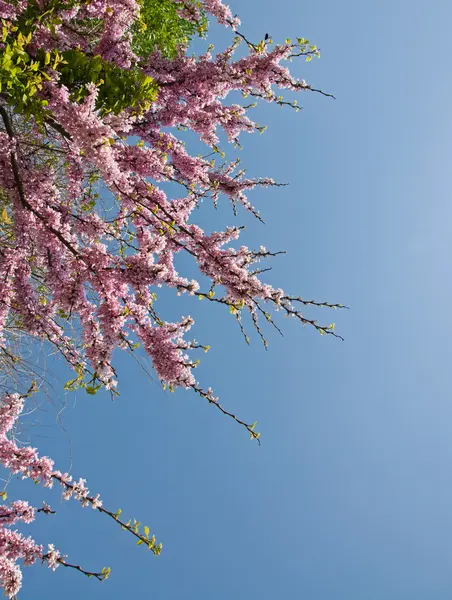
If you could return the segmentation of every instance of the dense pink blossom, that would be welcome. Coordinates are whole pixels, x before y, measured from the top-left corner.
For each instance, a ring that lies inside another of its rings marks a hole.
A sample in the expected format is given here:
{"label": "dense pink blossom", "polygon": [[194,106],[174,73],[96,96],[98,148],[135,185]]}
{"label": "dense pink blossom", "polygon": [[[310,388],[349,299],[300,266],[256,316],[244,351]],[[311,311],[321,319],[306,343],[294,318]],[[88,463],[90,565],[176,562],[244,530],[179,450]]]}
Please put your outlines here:
{"label": "dense pink blossom", "polygon": [[[166,286],[213,300],[211,295],[202,294],[199,283],[180,275],[173,264],[177,252],[188,252],[197,262],[200,272],[225,294],[214,300],[230,306],[233,311],[248,310],[255,325],[259,316],[269,316],[261,303],[267,303],[327,332],[293,308],[291,299],[283,291],[263,282],[254,264],[266,256],[242,246],[238,250],[229,245],[240,236],[240,227],[227,227],[224,231],[208,233],[192,222],[192,213],[207,196],[216,203],[224,196],[259,217],[246,195],[255,186],[274,186],[272,178],[249,179],[235,161],[220,166],[208,159],[188,154],[184,142],[168,129],[189,128],[217,152],[220,128],[234,144],[241,133],[262,129],[248,117],[249,107],[223,101],[233,91],[276,102],[275,88],[302,91],[310,87],[292,76],[282,63],[294,50],[291,44],[250,48],[249,54],[233,61],[237,41],[214,57],[210,51],[198,57],[188,56],[181,51],[175,59],[164,58],[156,51],[140,67],[161,86],[155,103],[139,117],[126,110],[120,114],[102,116],[96,108],[98,89],[93,83],[87,85],[85,98],[79,102],[72,101],[69,90],[59,83],[58,76],[50,77],[40,92],[58,128],[48,130],[58,151],[65,154],[63,188],[47,163],[29,164],[20,136],[2,131],[0,183],[12,199],[16,245],[5,249],[0,258],[0,275],[4,282],[0,295],[0,337],[8,315],[19,315],[27,332],[53,344],[74,368],[90,369],[96,380],[112,390],[116,384],[111,358],[114,348],[130,348],[134,335],[147,351],[161,380],[173,386],[198,388],[193,372],[194,364],[181,348],[188,321],[166,324],[153,307],[151,289]],[[103,30],[96,52],[124,67],[137,59],[122,47],[130,43],[127,31],[139,5],[133,0],[98,0],[59,11],[60,22],[51,38],[57,47],[81,47],[78,39],[70,35],[70,19],[103,15]],[[234,29],[237,24],[229,8],[217,0],[204,0],[200,3],[183,0],[179,9],[196,20],[200,8]],[[114,199],[113,219],[97,207],[90,211],[81,210],[91,193],[85,177],[93,171],[102,183],[102,193]],[[80,336],[77,340],[67,334],[67,323],[59,315],[66,314],[80,323]],[[183,194],[171,199],[160,184],[177,181]],[[47,287],[44,302],[33,279],[37,268]],[[139,145],[130,144],[128,136],[139,137]]]}

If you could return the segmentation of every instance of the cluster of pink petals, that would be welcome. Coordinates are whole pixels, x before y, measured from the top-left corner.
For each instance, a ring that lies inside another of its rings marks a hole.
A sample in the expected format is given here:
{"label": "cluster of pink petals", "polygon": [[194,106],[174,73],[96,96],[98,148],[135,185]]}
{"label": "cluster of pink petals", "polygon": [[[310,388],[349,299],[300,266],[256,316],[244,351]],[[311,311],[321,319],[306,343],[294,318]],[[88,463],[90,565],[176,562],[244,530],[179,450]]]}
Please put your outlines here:
{"label": "cluster of pink petals", "polygon": [[231,9],[220,0],[202,0],[199,2],[192,0],[179,0],[179,14],[183,19],[199,22],[201,17],[201,11],[203,10],[215,17],[220,24],[227,26],[233,27],[234,29],[240,25],[240,21],[236,14],[233,16]]}
{"label": "cluster of pink petals", "polygon": [[[305,87],[280,64],[292,52],[288,43],[233,60],[235,44],[213,57],[209,51],[197,58],[180,53],[173,61],[153,53],[142,68],[161,88],[152,107],[138,119],[127,111],[117,116],[101,116],[96,109],[98,89],[89,83],[83,102],[71,101],[69,91],[58,83],[58,77],[50,78],[41,93],[62,136],[58,150],[64,152],[64,188],[60,185],[52,167],[30,162],[22,150],[21,139],[0,132],[0,186],[7,190],[12,200],[15,244],[0,254],[0,276],[4,282],[0,294],[0,339],[8,316],[18,315],[27,333],[53,343],[75,369],[89,369],[109,389],[116,385],[111,359],[114,348],[129,348],[132,333],[143,343],[161,380],[174,386],[196,387],[192,364],[184,351],[182,337],[188,330],[186,319],[175,324],[162,321],[152,309],[152,288],[171,287],[179,292],[197,293],[199,284],[180,275],[173,264],[176,254],[185,251],[195,258],[201,273],[225,290],[225,303],[238,303],[255,315],[257,301],[268,301],[278,309],[284,292],[262,282],[253,270],[251,249],[226,247],[240,236],[238,227],[208,234],[190,220],[202,197],[210,196],[216,203],[221,195],[255,213],[246,196],[253,187],[274,185],[272,179],[248,179],[235,163],[216,168],[209,160],[189,155],[183,142],[168,130],[188,127],[210,146],[218,144],[220,128],[232,142],[243,132],[254,132],[258,126],[247,116],[248,109],[236,103],[228,105],[223,100],[234,90],[271,100],[274,87],[300,91]],[[74,33],[73,20],[102,16],[105,25],[96,48],[90,49],[125,68],[135,60],[128,50],[128,29],[138,9],[137,0],[94,0],[58,10],[60,21],[49,42],[60,48],[84,46]],[[87,213],[81,212],[87,174],[94,170],[99,174],[104,191],[116,198],[116,209],[113,221],[96,209]],[[234,27],[239,23],[221,0],[182,0],[179,8],[187,18],[198,18],[201,9],[225,24]],[[185,194],[171,200],[159,184],[171,181],[181,184]],[[78,320],[80,339],[69,335],[61,313]],[[38,269],[48,290],[44,303],[32,278]],[[24,194],[19,196],[10,154],[14,154]],[[47,50],[44,24],[33,42]],[[118,253],[118,247],[125,244],[125,231],[132,232],[126,252]],[[129,144],[126,136],[138,136],[140,145]],[[13,21],[21,7],[20,2],[9,18]]]}
{"label": "cluster of pink petals", "polygon": [[0,18],[8,20],[13,20],[17,18],[25,9],[27,5],[27,0],[19,0],[15,3],[12,3],[11,0],[0,0]]}
{"label": "cluster of pink petals", "polygon": [[[184,250],[194,256],[202,273],[226,289],[226,302],[240,301],[253,313],[257,299],[279,304],[282,292],[262,282],[251,270],[250,251],[243,247],[239,251],[224,247],[239,236],[238,227],[210,234],[190,222],[192,211],[198,206],[197,195],[209,194],[216,201],[221,194],[253,211],[245,193],[258,185],[273,185],[272,179],[245,179],[233,163],[218,170],[207,160],[189,155],[183,143],[163,128],[185,126],[196,132],[209,144],[217,141],[216,129],[221,126],[230,138],[255,128],[239,105],[223,106],[219,100],[231,91],[246,88],[264,94],[274,85],[285,87],[296,86],[289,75],[277,65],[287,54],[287,47],[278,47],[262,56],[255,53],[234,63],[227,60],[227,51],[213,59],[209,54],[196,59],[182,55],[172,62],[155,55],[149,62],[147,70],[162,87],[157,101],[149,111],[139,119],[126,115],[102,118],[95,109],[97,90],[94,85],[88,86],[88,94],[82,103],[71,102],[68,90],[52,80],[42,90],[54,118],[65,131],[64,147],[66,155],[65,190],[58,186],[51,169],[43,165],[29,165],[20,150],[20,140],[11,140],[4,134],[0,157],[0,183],[14,198],[14,226],[19,248],[7,249],[0,257],[0,273],[7,273],[0,306],[0,333],[11,307],[19,313],[28,333],[51,341],[72,365],[89,365],[107,388],[116,386],[110,358],[115,347],[125,348],[131,331],[136,334],[151,357],[159,377],[174,386],[194,387],[193,366],[181,349],[180,338],[188,329],[185,325],[159,322],[149,309],[150,288],[165,286],[195,294],[199,286],[178,274],[173,263],[176,254]],[[104,185],[118,201],[115,227],[111,226],[100,213],[82,214],[77,210],[86,172],[94,168],[98,172]],[[64,325],[55,317],[60,311],[78,317],[83,337],[78,344],[65,334]],[[149,184],[150,179],[156,182],[177,181],[189,190],[186,196],[170,200],[161,188]],[[134,250],[120,256],[114,247],[114,240],[122,239],[122,230],[131,226],[135,232]],[[18,196],[10,158],[12,142],[23,181],[26,204]],[[34,268],[40,268],[50,292],[43,305],[32,281]],[[139,136],[143,143],[136,147],[123,141],[125,134]],[[96,299],[89,298],[88,289],[92,290]]]}
{"label": "cluster of pink petals", "polygon": [[[14,427],[24,407],[24,398],[15,393],[3,397],[0,401],[0,464],[14,474],[19,474],[24,478],[39,480],[47,487],[52,487],[54,480],[58,480],[63,489],[62,499],[76,498],[83,506],[91,506],[95,510],[103,505],[98,496],[91,498],[84,479],[73,481],[71,476],[54,470],[54,462],[47,457],[39,457],[36,449],[29,446],[18,445],[13,436]],[[6,505],[0,505],[0,584],[7,596],[11,598],[15,596],[21,587],[22,574],[17,561],[21,560],[25,566],[31,565],[38,559],[44,560],[50,568],[55,569],[58,565],[59,552],[50,544],[48,553],[43,554],[43,548],[28,537],[11,528],[18,522],[30,523],[35,519],[36,510],[25,501],[19,500]]]}
{"label": "cluster of pink petals", "polygon": [[[0,583],[6,596],[13,598],[21,588],[22,574],[17,561],[22,560],[25,565],[31,565],[42,556],[42,547],[36,544],[31,538],[27,538],[10,527],[20,521],[27,523],[34,521],[35,511],[26,501],[16,501],[7,506],[0,504]],[[23,407],[23,400],[17,395],[11,395],[5,397],[0,404],[0,464],[15,473],[21,472],[26,474],[31,466],[36,477],[42,469],[52,468],[53,463],[36,464],[37,456],[34,449],[19,448],[15,442],[7,437],[14,425]]]}

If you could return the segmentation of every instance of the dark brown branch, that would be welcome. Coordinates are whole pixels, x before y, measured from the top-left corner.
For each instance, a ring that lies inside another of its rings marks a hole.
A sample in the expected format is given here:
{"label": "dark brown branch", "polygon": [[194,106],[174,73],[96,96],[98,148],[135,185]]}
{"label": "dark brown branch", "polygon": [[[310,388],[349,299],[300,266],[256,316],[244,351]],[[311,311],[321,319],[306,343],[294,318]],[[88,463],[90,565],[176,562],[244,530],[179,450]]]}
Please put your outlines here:
{"label": "dark brown branch", "polygon": [[64,137],[69,140],[71,140],[72,136],[56,121],[51,117],[47,117],[45,121],[47,124]]}
{"label": "dark brown branch", "polygon": [[[93,572],[87,571],[80,566],[69,563],[67,563],[63,558],[59,558],[55,560],[58,564],[64,567],[71,568],[78,571],[89,578],[93,577],[100,581],[102,581],[108,578],[109,571],[103,572]],[[42,556],[42,560],[46,561],[50,558],[50,554],[46,554]]]}
{"label": "dark brown branch", "polygon": [[195,391],[201,396],[208,400],[209,403],[213,405],[225,415],[230,417],[239,424],[246,428],[250,435],[251,439],[256,439],[260,446],[260,434],[254,431],[255,424],[249,424],[238,418],[237,416],[223,408],[218,402],[213,399],[211,395],[195,385],[191,388]]}
{"label": "dark brown branch", "polygon": [[[46,223],[44,218],[33,207],[27,200],[21,178],[15,151],[12,149],[10,153],[10,158],[14,179],[21,204],[36,216],[40,220],[44,223],[47,228],[59,239],[62,244],[68,248],[71,253],[79,259],[80,255],[64,237],[61,233],[56,230],[50,225]],[[9,115],[5,108],[0,105],[0,113],[3,119],[8,136],[11,141],[16,140]]]}
{"label": "dark brown branch", "polygon": [[[150,550],[156,555],[160,554],[161,549],[161,545],[155,545],[155,539],[153,536],[151,539],[141,534],[129,523],[122,522],[119,518],[120,510],[119,513],[114,513],[106,509],[102,506],[95,506],[98,511],[107,515],[118,523],[123,529],[128,531],[138,539],[140,543],[147,545]],[[72,484],[65,481],[58,474],[53,474],[52,478],[60,482],[61,485],[71,490],[74,490],[75,486]],[[97,500],[92,497],[88,496],[84,499],[92,505],[97,504]]]}

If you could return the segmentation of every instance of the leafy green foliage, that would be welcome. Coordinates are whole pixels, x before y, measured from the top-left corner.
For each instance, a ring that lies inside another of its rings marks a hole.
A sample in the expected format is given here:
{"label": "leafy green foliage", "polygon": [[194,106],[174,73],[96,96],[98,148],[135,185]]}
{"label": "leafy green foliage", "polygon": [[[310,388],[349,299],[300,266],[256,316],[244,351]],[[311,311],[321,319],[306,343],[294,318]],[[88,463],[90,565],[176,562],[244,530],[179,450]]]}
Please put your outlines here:
{"label": "leafy green foliage", "polygon": [[[43,64],[29,55],[26,50],[27,45],[31,42],[32,36],[31,32],[24,36],[17,26],[11,26],[8,22],[2,20],[2,28],[0,40],[4,45],[0,58],[0,93],[23,114],[28,115],[32,112],[37,116],[47,103],[35,95],[42,87],[43,81],[50,79],[46,72],[47,66],[50,62],[50,54],[43,59],[48,62]],[[53,54],[53,67],[56,68],[63,58],[57,50]]]}
{"label": "leafy green foliage", "polygon": [[[51,78],[52,70],[61,73],[60,82],[69,89],[72,101],[79,102],[87,95],[86,85],[93,82],[99,89],[96,107],[102,114],[113,113],[117,114],[128,107],[138,113],[147,109],[157,96],[158,89],[151,78],[142,73],[138,68],[122,69],[98,56],[86,54],[76,49],[64,51],[40,52],[32,57],[26,49],[31,42],[37,25],[46,25],[52,34],[61,22],[56,12],[60,6],[58,0],[49,0],[43,9],[35,0],[30,0],[16,27],[12,27],[3,20],[0,39],[5,45],[0,58],[0,91],[8,103],[27,117],[34,116],[40,122],[47,116],[46,101],[40,99],[39,94],[44,82]],[[207,28],[207,19],[204,14],[200,22],[195,23],[182,19],[177,12],[178,4],[176,0],[142,0],[138,18],[131,26],[134,53],[145,59],[152,51],[159,49],[165,56],[174,57],[180,44],[188,44],[194,35],[203,35]],[[102,20],[91,19],[91,26],[102,28]],[[77,4],[77,0],[69,0],[69,6]]]}
{"label": "leafy green foliage", "polygon": [[[32,114],[39,122],[46,113],[45,108],[47,102],[41,99],[37,93],[42,87],[44,82],[51,79],[51,72],[56,71],[61,74],[60,83],[66,86],[71,93],[71,100],[79,102],[87,95],[86,85],[93,82],[99,89],[96,108],[103,114],[111,112],[117,114],[128,107],[138,113],[148,109],[157,96],[158,88],[151,79],[137,68],[126,70],[104,60],[99,56],[90,56],[76,50],[44,52],[40,51],[33,59],[27,51],[27,46],[32,42],[34,29],[29,18],[21,28],[8,26],[7,22],[3,20],[0,39],[5,45],[0,58],[0,90],[8,104],[14,106],[16,111],[28,117]],[[20,29],[29,29],[25,36]],[[35,23],[40,21],[38,16]]]}
{"label": "leafy green foliage", "polygon": [[152,79],[137,69],[122,69],[115,65],[103,60],[100,56],[90,57],[78,50],[69,50],[62,53],[65,63],[60,66],[58,70],[61,74],[60,82],[70,90],[73,101],[81,101],[87,94],[86,84],[93,83],[99,88],[96,108],[103,114],[110,112],[117,114],[128,107],[138,112],[148,109],[151,103],[155,100],[158,89]]}
{"label": "leafy green foliage", "polygon": [[145,544],[149,550],[151,550],[156,557],[161,553],[163,545],[162,543],[157,544],[155,535],[150,536],[150,530],[148,526],[143,526],[143,532],[140,532],[140,528],[141,522],[134,519],[126,522],[121,521],[119,517],[122,513],[122,509],[118,509],[116,513],[107,512],[113,519],[121,525],[121,529],[126,530],[134,534],[137,539],[138,537],[137,545],[141,545]]}
{"label": "leafy green foliage", "polygon": [[182,44],[188,44],[195,35],[203,36],[207,29],[207,19],[204,14],[200,23],[195,23],[182,19],[177,12],[177,3],[173,0],[141,0],[140,15],[138,20],[132,25],[131,30],[133,37],[132,49],[139,56],[145,58],[154,50],[159,49],[165,57],[174,57],[177,51],[178,46]]}

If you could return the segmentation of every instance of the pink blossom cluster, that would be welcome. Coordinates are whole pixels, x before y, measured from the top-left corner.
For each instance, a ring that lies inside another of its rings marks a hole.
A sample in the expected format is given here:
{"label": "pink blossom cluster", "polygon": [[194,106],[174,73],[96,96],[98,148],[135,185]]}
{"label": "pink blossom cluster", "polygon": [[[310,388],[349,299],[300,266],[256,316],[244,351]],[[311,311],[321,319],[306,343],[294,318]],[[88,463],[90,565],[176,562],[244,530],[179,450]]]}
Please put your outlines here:
{"label": "pink blossom cluster", "polygon": [[54,480],[58,480],[63,489],[63,499],[69,499],[73,496],[84,506],[91,505],[94,509],[99,508],[102,504],[97,495],[94,499],[89,496],[89,491],[86,485],[86,480],[80,479],[75,482],[69,474],[54,470],[54,461],[47,457],[40,457],[36,448],[18,444],[11,433],[24,407],[25,399],[18,394],[8,394],[1,399],[0,404],[0,464],[14,474],[19,474],[24,478],[30,478],[36,481],[40,481],[46,487],[53,487]]}
{"label": "pink blossom cluster", "polygon": [[[5,282],[0,292],[0,340],[7,316],[18,315],[27,333],[52,343],[73,367],[90,373],[109,390],[117,385],[111,359],[114,348],[130,348],[134,337],[140,339],[162,381],[175,386],[196,388],[193,366],[180,341],[189,328],[184,318],[179,324],[167,323],[155,312],[152,290],[164,286],[199,296],[199,283],[179,275],[173,263],[178,252],[188,252],[198,264],[200,272],[225,291],[221,302],[250,311],[254,321],[263,310],[259,302],[270,302],[274,308],[292,309],[283,291],[263,282],[253,266],[262,256],[243,246],[236,250],[230,244],[239,237],[239,227],[228,227],[222,232],[206,232],[191,221],[193,212],[207,196],[217,203],[222,195],[257,215],[246,194],[257,186],[272,186],[273,179],[247,179],[235,161],[218,167],[208,159],[189,155],[182,140],[168,129],[187,128],[198,134],[201,140],[216,149],[220,127],[232,142],[243,132],[252,132],[259,128],[247,115],[249,107],[224,103],[224,98],[234,91],[274,100],[273,88],[306,89],[304,82],[297,81],[280,62],[288,58],[292,47],[288,44],[262,49],[233,62],[236,42],[215,57],[209,52],[196,58],[180,53],[173,61],[154,53],[141,68],[161,86],[158,96],[151,108],[137,118],[127,111],[115,116],[101,116],[95,107],[99,89],[89,83],[83,102],[71,101],[69,91],[52,75],[40,93],[53,117],[45,135],[37,133],[37,139],[44,147],[50,134],[54,148],[64,156],[56,169],[44,161],[31,161],[25,149],[26,136],[0,130],[0,186],[9,192],[13,214],[14,242],[0,253],[0,274]],[[111,55],[127,37],[126,30],[138,8],[135,0],[93,0],[59,12],[60,22],[51,38],[58,47],[80,46],[78,39],[68,32],[75,17],[104,16],[104,32],[96,52],[126,68],[128,60]],[[113,219],[98,204],[84,212],[83,205],[92,198],[87,176],[96,172],[104,193],[114,198]],[[226,24],[234,23],[231,11],[218,0],[204,0],[200,3],[181,2],[181,10],[195,10],[197,5]],[[183,195],[171,199],[161,186],[165,182],[179,183]],[[68,332],[68,322],[61,314],[77,321],[80,337]],[[38,291],[36,273],[47,289],[43,297]],[[140,139],[139,145],[130,144],[130,135]]]}
{"label": "pink blossom cluster", "polygon": [[27,538],[17,531],[3,526],[0,522],[0,584],[8,598],[14,598],[20,589],[22,584],[22,573],[19,565],[17,561],[22,559],[24,566],[29,566],[42,557],[42,547],[38,545],[29,537]]}
{"label": "pink blossom cluster", "polygon": [[24,501],[16,501],[6,505],[0,505],[0,586],[8,598],[15,598],[22,586],[22,573],[19,562],[20,560],[24,566],[32,566],[38,559],[46,563],[49,568],[56,569],[59,564],[60,553],[53,545],[49,544],[47,553],[43,554],[43,547],[39,545],[30,537],[25,537],[22,533],[10,527],[21,521],[27,524],[32,522],[35,518],[35,509]]}
{"label": "pink blossom cluster", "polygon": [[199,22],[201,17],[201,9],[215,17],[220,24],[233,27],[234,29],[240,25],[240,21],[237,15],[233,16],[230,8],[219,0],[201,0],[200,2],[196,2],[193,0],[178,0],[179,6],[180,4],[179,13],[181,17],[192,21]]}
{"label": "pink blossom cluster", "polygon": [[[26,523],[32,522],[35,517],[35,509],[24,501],[16,501],[7,505],[0,505],[0,583],[6,596],[13,598],[18,592],[21,586],[22,574],[17,561],[22,560],[27,567],[42,557],[42,547],[38,545],[29,537],[27,538],[11,527],[19,521]],[[13,440],[8,438],[7,434],[11,431],[23,407],[23,399],[16,395],[5,396],[0,405],[0,463],[14,473],[26,473],[36,478],[43,474],[45,478],[50,475],[53,462],[44,460],[40,462],[34,450],[30,448],[20,448]]]}
{"label": "pink blossom cluster", "polygon": [[[62,498],[67,500],[73,497],[84,506],[91,505],[93,509],[99,509],[102,505],[98,494],[93,499],[90,495],[84,479],[73,481],[71,476],[54,470],[54,462],[47,457],[39,457],[36,449],[29,446],[18,445],[13,436],[14,427],[24,407],[24,398],[17,394],[9,394],[0,399],[0,464],[14,474],[19,474],[24,478],[39,480],[47,487],[52,487],[55,480],[59,482],[63,489]],[[53,545],[49,545],[48,552],[43,555],[43,548],[11,527],[18,522],[31,523],[35,518],[36,510],[25,501],[19,500],[6,505],[0,505],[0,584],[7,596],[11,598],[15,596],[21,587],[22,575],[17,561],[21,560],[25,566],[31,565],[38,559],[43,560],[53,571],[57,567],[60,554]],[[45,503],[40,512],[48,512],[49,508]]]}
{"label": "pink blossom cluster", "polygon": [[19,0],[13,4],[10,0],[0,0],[0,18],[7,20],[13,20],[17,18],[25,9],[27,5],[27,0]]}

